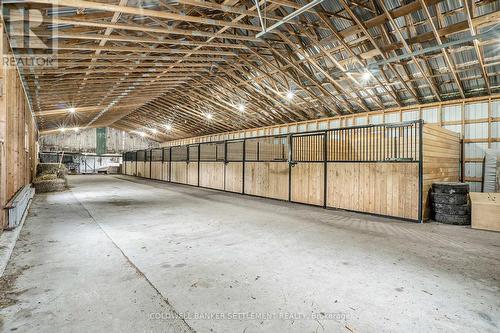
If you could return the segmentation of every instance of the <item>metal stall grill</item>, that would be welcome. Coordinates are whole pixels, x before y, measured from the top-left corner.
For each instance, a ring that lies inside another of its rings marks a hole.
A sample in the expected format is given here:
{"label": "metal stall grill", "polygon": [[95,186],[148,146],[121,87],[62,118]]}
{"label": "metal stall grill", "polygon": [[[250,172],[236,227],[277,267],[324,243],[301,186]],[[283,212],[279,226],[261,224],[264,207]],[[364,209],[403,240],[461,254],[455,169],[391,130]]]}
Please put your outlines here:
{"label": "metal stall grill", "polygon": [[151,178],[262,197],[278,199],[330,208],[337,208],[387,216],[395,216],[412,220],[422,220],[422,120],[401,123],[359,126],[283,135],[266,136],[177,146],[149,151],[138,151],[134,156],[125,154],[127,160],[137,160],[137,173],[140,177],[140,166],[141,161],[164,162],[159,175],[155,168],[151,172]]}

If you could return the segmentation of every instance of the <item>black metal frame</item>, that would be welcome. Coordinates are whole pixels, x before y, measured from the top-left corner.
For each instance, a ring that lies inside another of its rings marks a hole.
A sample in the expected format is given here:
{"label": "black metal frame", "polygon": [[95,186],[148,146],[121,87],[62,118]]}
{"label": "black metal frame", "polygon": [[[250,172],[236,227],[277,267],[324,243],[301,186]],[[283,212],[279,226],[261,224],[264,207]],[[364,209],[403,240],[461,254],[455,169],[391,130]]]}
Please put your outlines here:
{"label": "black metal frame", "polygon": [[[324,163],[323,187],[324,193],[321,207],[329,209],[338,209],[327,205],[327,171],[328,163],[417,163],[418,167],[418,222],[423,222],[423,209],[422,205],[423,193],[423,120],[410,121],[390,124],[383,124],[354,126],[297,133],[258,136],[246,138],[239,138],[184,145],[179,145],[162,148],[162,162],[169,162],[169,173],[167,182],[200,187],[200,162],[222,162],[224,166],[224,189],[226,182],[226,164],[230,162],[242,162],[243,166],[242,175],[242,194],[258,197],[262,197],[245,193],[245,163],[250,162],[288,162],[288,200],[284,200],[264,197],[270,199],[293,202],[291,198],[292,188],[292,175],[291,168],[297,163]],[[294,139],[312,136],[322,137],[323,141],[321,159],[307,160],[294,160]],[[171,181],[172,162],[198,162],[198,185],[194,185],[174,182]],[[259,144],[264,139],[286,139],[282,149],[282,159],[261,159]],[[333,133],[340,133],[339,141],[356,144],[353,149],[346,151],[346,159],[330,159],[330,138]],[[242,142],[242,161],[228,160],[228,145],[234,142]],[[214,159],[201,159],[201,145],[215,145],[216,153]],[[366,146],[368,139],[364,142],[364,151],[360,150],[362,146],[361,140],[354,140],[347,135],[354,133],[369,139],[371,144],[375,144],[377,148],[375,153]],[[186,159],[172,160],[172,150],[180,147],[186,147]],[[248,145],[252,141],[257,141],[257,159],[247,159]],[[197,159],[190,160],[189,147],[197,147]],[[392,146],[386,144],[387,132],[395,138]],[[382,139],[372,135],[378,128],[384,130]],[[223,158],[219,158],[217,153],[220,145],[223,145],[224,151]],[[123,154],[135,153],[136,162],[138,161],[139,153],[147,150],[140,150]],[[371,213],[361,212],[365,214],[395,218],[393,216],[383,215]],[[358,152],[362,152],[363,159],[355,157]],[[396,156],[395,158],[385,158],[388,154]],[[285,145],[289,149],[285,157]],[[221,191],[232,193],[238,193],[222,189]],[[401,153],[400,144],[404,157],[398,157]],[[398,219],[413,220],[397,217]],[[164,154],[168,150],[168,157]],[[296,202],[302,204],[311,205],[306,203]],[[162,181],[163,179],[163,167],[162,169]]]}

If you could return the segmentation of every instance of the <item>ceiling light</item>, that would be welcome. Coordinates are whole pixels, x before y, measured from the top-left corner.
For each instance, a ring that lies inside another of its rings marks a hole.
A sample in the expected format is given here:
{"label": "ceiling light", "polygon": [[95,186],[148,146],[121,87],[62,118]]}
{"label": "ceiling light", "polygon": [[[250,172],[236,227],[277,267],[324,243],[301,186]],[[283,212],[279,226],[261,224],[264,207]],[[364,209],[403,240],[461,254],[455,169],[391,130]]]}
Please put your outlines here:
{"label": "ceiling light", "polygon": [[245,110],[245,105],[241,103],[238,105],[238,109],[240,112],[244,112]]}
{"label": "ceiling light", "polygon": [[206,114],[205,112],[205,117],[209,120],[211,120],[213,117],[212,113],[207,112]]}
{"label": "ceiling light", "polygon": [[77,127],[76,126],[73,130],[75,131],[73,132],[79,132],[79,128]]}
{"label": "ceiling light", "polygon": [[366,82],[366,81],[370,80],[371,76],[371,73],[367,71],[368,72],[364,72],[362,75],[362,80]]}
{"label": "ceiling light", "polygon": [[170,124],[166,124],[165,127],[166,130],[169,131],[172,129],[172,125]]}
{"label": "ceiling light", "polygon": [[75,107],[71,107],[68,109],[69,113],[75,113],[76,112],[76,108]]}
{"label": "ceiling light", "polygon": [[141,137],[145,137],[146,135],[147,134],[143,132],[139,132],[139,134]]}
{"label": "ceiling light", "polygon": [[63,127],[59,129],[61,132],[65,132],[66,129]]}
{"label": "ceiling light", "polygon": [[154,134],[156,134],[158,132],[157,129],[153,128],[151,128],[150,131]]}
{"label": "ceiling light", "polygon": [[290,90],[290,91],[287,92],[286,97],[287,100],[291,100],[293,99],[295,94],[294,93],[294,92]]}

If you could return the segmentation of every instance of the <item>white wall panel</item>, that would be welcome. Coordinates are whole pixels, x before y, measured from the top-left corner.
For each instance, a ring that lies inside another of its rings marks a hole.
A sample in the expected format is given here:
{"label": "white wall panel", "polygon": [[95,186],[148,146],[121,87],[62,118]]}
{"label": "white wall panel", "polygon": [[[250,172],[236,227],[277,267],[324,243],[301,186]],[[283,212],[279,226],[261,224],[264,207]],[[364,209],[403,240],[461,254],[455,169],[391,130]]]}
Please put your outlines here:
{"label": "white wall panel", "polygon": [[488,103],[474,103],[472,104],[466,104],[465,107],[465,119],[470,120],[476,119],[487,118],[488,116]]}
{"label": "white wall panel", "polygon": [[417,120],[419,117],[419,111],[417,110],[410,110],[408,111],[404,111],[402,114],[402,121],[406,121]]}
{"label": "white wall panel", "polygon": [[465,130],[464,137],[467,139],[472,139],[487,138],[488,136],[488,124],[486,123],[477,123],[473,124],[465,124]]}
{"label": "white wall panel", "polygon": [[422,118],[425,122],[432,123],[439,123],[439,109],[437,108],[429,108],[427,109],[423,109],[422,112]]}
{"label": "white wall panel", "polygon": [[448,106],[443,106],[442,109],[442,120],[445,121],[457,121],[461,120],[461,105],[452,105]]}
{"label": "white wall panel", "polygon": [[368,119],[365,115],[364,117],[358,117],[354,118],[356,119],[356,125],[367,125],[368,123]]}
{"label": "white wall panel", "polygon": [[492,103],[492,117],[496,117],[496,118],[500,117],[500,100],[498,100],[493,102]]}
{"label": "white wall panel", "polygon": [[400,122],[400,119],[399,112],[391,112],[393,113],[389,113],[385,114],[385,122],[388,123],[393,123]]}
{"label": "white wall panel", "polygon": [[383,115],[379,114],[377,115],[370,115],[369,120],[371,125],[372,124],[379,124],[383,123]]}
{"label": "white wall panel", "polygon": [[491,125],[491,137],[494,138],[500,138],[500,122],[492,122]]}
{"label": "white wall panel", "polygon": [[446,125],[442,127],[444,128],[451,131],[461,134],[461,125]]}
{"label": "white wall panel", "polygon": [[466,163],[465,166],[465,177],[482,177],[482,163]]}
{"label": "white wall panel", "polygon": [[484,153],[486,148],[488,148],[488,144],[486,143],[465,143],[464,148],[464,152],[465,158],[480,158],[484,157]]}
{"label": "white wall panel", "polygon": [[331,120],[329,123],[329,128],[340,128],[340,120]]}

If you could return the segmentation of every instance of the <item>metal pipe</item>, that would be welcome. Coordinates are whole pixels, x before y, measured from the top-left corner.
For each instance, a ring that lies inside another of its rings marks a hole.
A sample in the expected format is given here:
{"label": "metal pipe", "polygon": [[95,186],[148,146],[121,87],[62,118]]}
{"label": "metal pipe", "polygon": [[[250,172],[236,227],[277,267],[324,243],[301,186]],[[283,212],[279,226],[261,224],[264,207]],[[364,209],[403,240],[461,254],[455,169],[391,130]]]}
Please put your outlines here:
{"label": "metal pipe", "polygon": [[[306,11],[315,6],[323,2],[325,0],[313,0],[313,1],[297,10],[286,16],[281,20],[269,27],[269,29],[265,29],[263,26],[263,31],[255,35],[258,39],[259,38],[265,34],[275,29],[281,25],[287,22]],[[259,8],[258,5],[257,8]]]}

